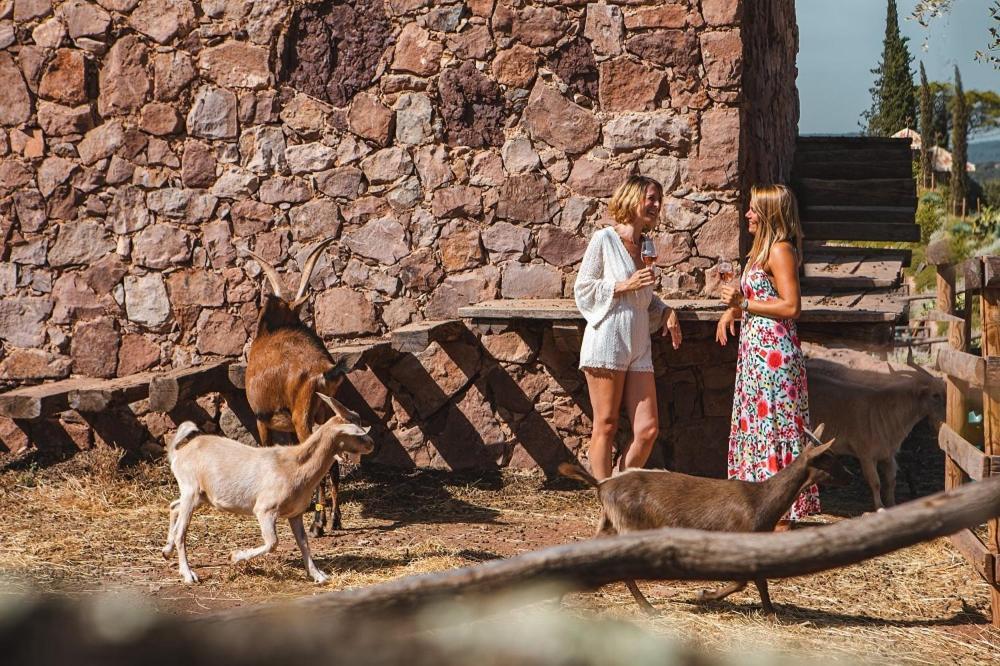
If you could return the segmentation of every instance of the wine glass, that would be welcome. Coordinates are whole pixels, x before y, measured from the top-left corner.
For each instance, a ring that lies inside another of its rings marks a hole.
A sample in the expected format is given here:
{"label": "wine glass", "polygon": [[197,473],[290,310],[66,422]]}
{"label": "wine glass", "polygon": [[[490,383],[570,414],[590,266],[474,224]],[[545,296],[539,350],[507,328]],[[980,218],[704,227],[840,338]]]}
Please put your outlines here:
{"label": "wine glass", "polygon": [[717,264],[717,269],[720,280],[725,284],[727,284],[734,278],[734,267],[732,262],[728,261],[722,261]]}
{"label": "wine glass", "polygon": [[657,252],[656,245],[650,237],[644,236],[642,241],[641,250],[641,259],[646,267],[651,267],[654,263],[657,257]]}

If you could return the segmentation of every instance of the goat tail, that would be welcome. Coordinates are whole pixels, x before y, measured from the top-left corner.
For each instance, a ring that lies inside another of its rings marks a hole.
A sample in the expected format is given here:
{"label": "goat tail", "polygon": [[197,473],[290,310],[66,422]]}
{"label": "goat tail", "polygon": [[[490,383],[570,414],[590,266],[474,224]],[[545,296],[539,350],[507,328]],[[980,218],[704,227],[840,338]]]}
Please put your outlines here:
{"label": "goat tail", "polygon": [[558,467],[558,472],[564,476],[583,482],[595,488],[599,487],[599,482],[578,463],[563,462]]}
{"label": "goat tail", "polygon": [[177,449],[185,442],[192,437],[200,432],[196,424],[190,421],[186,421],[181,424],[172,440],[168,443],[167,450],[167,458],[171,462]]}

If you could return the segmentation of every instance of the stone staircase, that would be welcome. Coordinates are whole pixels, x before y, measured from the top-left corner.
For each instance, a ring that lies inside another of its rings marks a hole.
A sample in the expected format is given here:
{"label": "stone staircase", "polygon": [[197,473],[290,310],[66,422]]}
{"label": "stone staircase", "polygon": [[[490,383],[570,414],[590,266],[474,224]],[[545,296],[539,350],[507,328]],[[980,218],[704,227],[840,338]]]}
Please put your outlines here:
{"label": "stone staircase", "polygon": [[803,227],[806,239],[803,293],[814,295],[828,294],[843,302],[854,296],[879,298],[890,295],[900,284],[902,268],[910,263],[910,250],[849,247],[843,241],[915,242],[920,240],[920,227],[915,223],[916,187],[913,173],[909,140],[874,137],[809,136],[798,138],[791,182],[798,196]]}

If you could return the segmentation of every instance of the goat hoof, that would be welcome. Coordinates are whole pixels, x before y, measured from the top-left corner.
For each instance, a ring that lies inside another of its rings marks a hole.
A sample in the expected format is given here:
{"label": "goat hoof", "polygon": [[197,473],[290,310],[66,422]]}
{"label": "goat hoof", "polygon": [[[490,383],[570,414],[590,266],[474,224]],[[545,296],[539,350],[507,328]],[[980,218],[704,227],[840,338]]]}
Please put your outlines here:
{"label": "goat hoof", "polygon": [[641,605],[640,607],[642,611],[647,617],[654,618],[659,616],[660,612],[655,609],[652,605]]}
{"label": "goat hoof", "polygon": [[167,546],[162,549],[161,554],[165,560],[169,560],[173,550],[172,546]]}
{"label": "goat hoof", "polygon": [[329,577],[321,572],[317,572],[316,574],[312,576],[313,579],[316,584],[324,584],[329,581]]}
{"label": "goat hoof", "polygon": [[309,529],[309,536],[314,537],[323,537],[325,532],[322,526],[314,524]]}
{"label": "goat hoof", "polygon": [[198,577],[193,571],[188,574],[183,576],[184,583],[188,585],[195,584],[200,582]]}

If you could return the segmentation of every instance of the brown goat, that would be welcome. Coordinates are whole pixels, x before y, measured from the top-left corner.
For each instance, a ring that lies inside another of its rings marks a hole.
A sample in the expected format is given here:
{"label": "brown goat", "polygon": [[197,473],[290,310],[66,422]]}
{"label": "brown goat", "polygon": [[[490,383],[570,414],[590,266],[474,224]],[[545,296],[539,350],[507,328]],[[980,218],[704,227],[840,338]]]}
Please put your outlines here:
{"label": "brown goat", "polygon": [[[249,252],[259,263],[270,282],[274,293],[266,296],[258,320],[256,334],[249,350],[245,379],[247,397],[256,419],[262,446],[271,446],[271,431],[294,432],[299,443],[304,442],[312,432],[318,406],[317,392],[333,397],[342,381],[343,371],[333,360],[319,336],[301,321],[298,311],[306,301],[308,283],[320,254],[334,240],[330,238],[319,244],[307,258],[297,292],[293,298],[289,298],[274,267],[254,253]],[[336,460],[331,466],[329,476],[331,481],[330,530],[342,528],[338,497],[339,489],[339,464]],[[317,489],[316,511],[310,533],[316,536],[323,534],[326,525],[327,513],[322,482]]]}
{"label": "brown goat", "polygon": [[[828,452],[834,440],[819,445],[808,444],[794,461],[767,480],[759,483],[698,477],[662,470],[630,470],[600,482],[577,464],[563,463],[558,470],[564,475],[584,482],[596,488],[603,508],[597,531],[597,536],[668,527],[676,527],[729,532],[771,532],[804,489],[816,483],[841,482],[846,473],[835,456]],[[747,581],[739,581],[714,591],[702,591],[698,600],[720,600],[746,586]],[[754,580],[760,594],[764,613],[774,614],[765,578]],[[633,581],[627,581],[626,585],[641,608],[652,615],[654,609]],[[814,436],[822,434],[821,424]]]}

